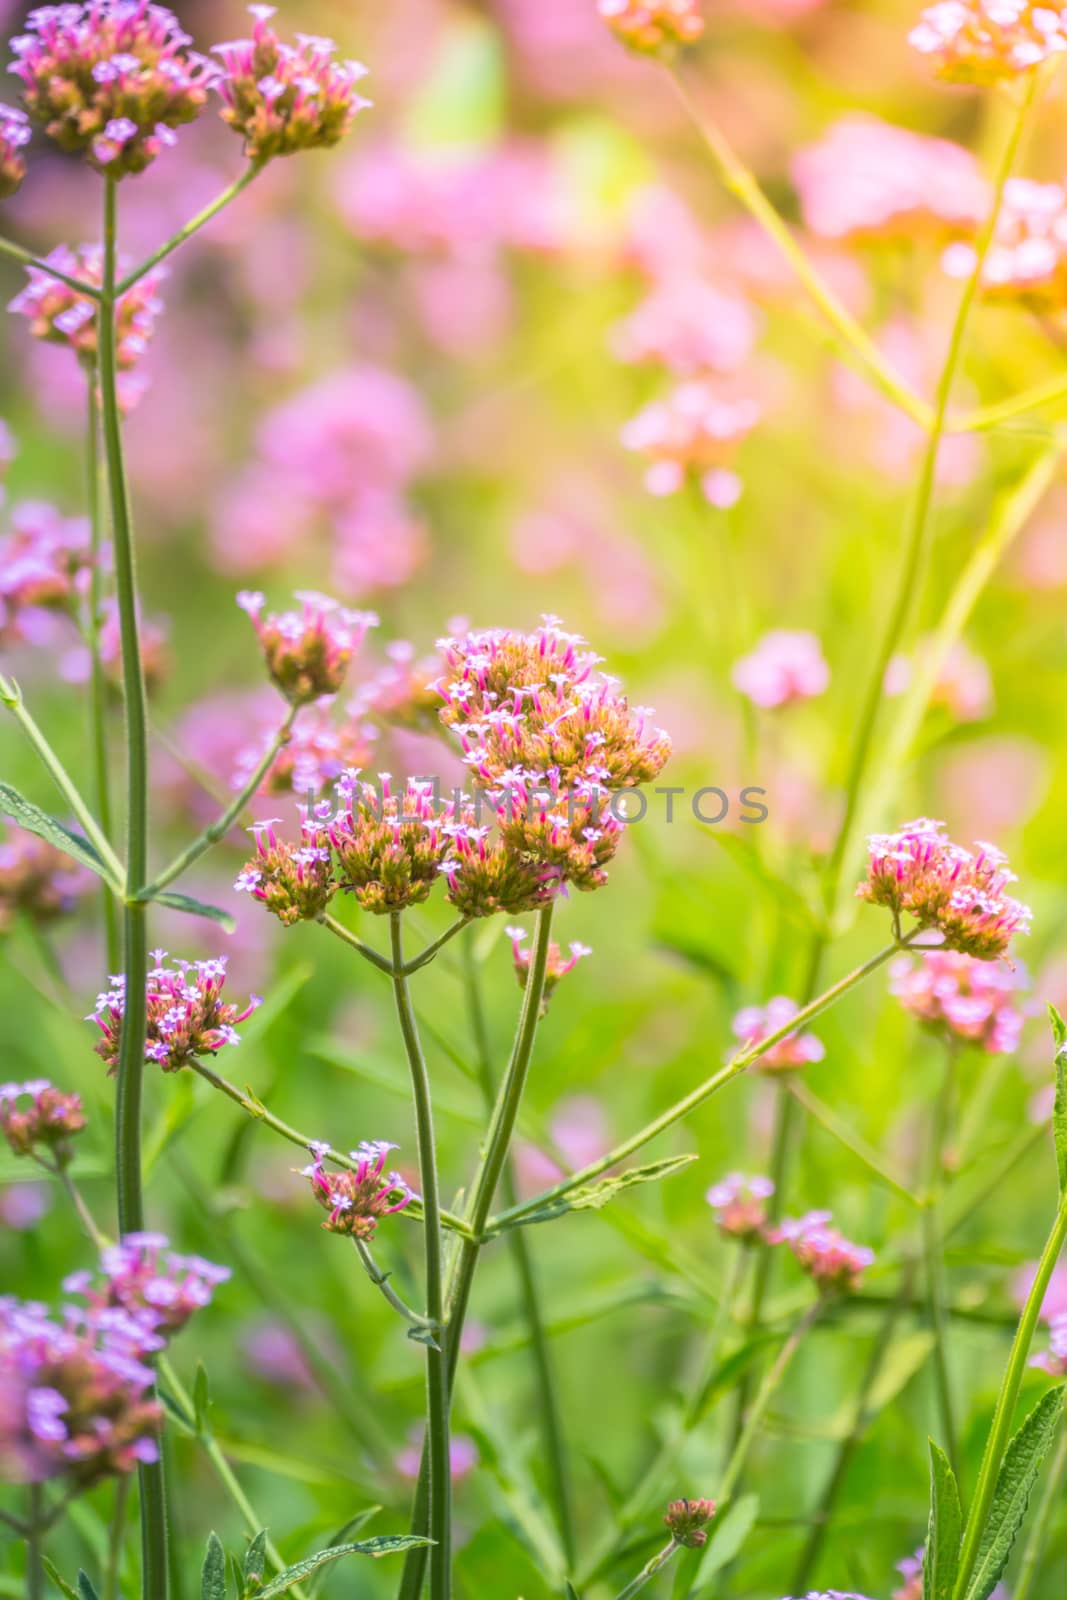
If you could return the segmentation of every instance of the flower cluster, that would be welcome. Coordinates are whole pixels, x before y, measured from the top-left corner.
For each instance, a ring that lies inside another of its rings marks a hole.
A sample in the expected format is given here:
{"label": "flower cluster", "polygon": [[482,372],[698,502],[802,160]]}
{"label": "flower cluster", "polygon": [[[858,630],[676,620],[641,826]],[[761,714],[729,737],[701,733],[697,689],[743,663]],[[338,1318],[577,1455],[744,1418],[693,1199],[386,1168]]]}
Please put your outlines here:
{"label": "flower cluster", "polygon": [[830,669],[824,658],[818,636],[809,631],[776,629],[764,635],[754,650],[737,661],[732,669],[731,680],[735,688],[762,709],[776,709],[800,700],[816,697],[825,691],[830,681]]}
{"label": "flower cluster", "polygon": [[91,881],[89,873],[49,842],[19,828],[12,828],[8,836],[0,845],[0,934],[10,930],[19,912],[38,923],[47,923],[71,912]]}
{"label": "flower cluster", "polygon": [[[1067,190],[1060,184],[1017,178],[1006,181],[993,239],[982,267],[981,288],[986,297],[1003,301],[1016,300],[1040,311],[1060,311],[1067,302]],[[977,263],[977,253],[973,245],[959,241],[946,249],[941,262],[948,276],[969,279]]]}
{"label": "flower cluster", "polygon": [[1028,71],[1067,48],[1067,26],[1058,10],[1026,0],[938,0],[922,12],[919,23],[909,32],[909,42],[919,52],[931,58],[937,76],[949,81],[980,84],[993,83]]}
{"label": "flower cluster", "polygon": [[976,1044],[989,1054],[1009,1054],[1017,1050],[1025,1018],[1015,999],[1020,983],[1017,975],[1005,967],[951,950],[937,950],[924,955],[917,966],[905,955],[890,967],[891,990],[907,1011],[940,1036]]}
{"label": "flower cluster", "polygon": [[868,1248],[852,1243],[830,1224],[831,1212],[817,1209],[797,1219],[784,1219],[768,1237],[770,1243],[786,1243],[803,1269],[813,1280],[822,1292],[851,1292],[859,1286],[864,1270],[874,1261],[874,1253]]}
{"label": "flower cluster", "polygon": [[[362,768],[370,760],[376,729],[349,716],[340,721],[335,721],[327,707],[314,703],[304,710],[270,767],[258,790],[261,795],[295,794],[299,796],[316,795],[339,778],[346,770]],[[273,732],[265,731],[261,739],[238,750],[234,759],[233,788],[240,790],[259,764],[273,736]]]}
{"label": "flower cluster", "polygon": [[[223,1047],[241,1042],[236,1027],[250,1016],[262,1001],[254,995],[243,1010],[222,1000],[226,971],[226,958],[194,962],[177,961],[172,968],[165,967],[166,951],[152,951],[155,964],[148,976],[145,1060],[157,1062],[165,1072],[176,1072],[198,1056],[214,1055]],[[96,1008],[87,1020],[96,1021],[102,1034],[95,1048],[112,1072],[117,1068],[121,1030],[126,1001],[124,977],[111,976],[112,988],[98,996]]]}
{"label": "flower cluster", "polygon": [[154,0],[88,0],[40,7],[30,13],[26,34],[11,41],[15,60],[10,70],[22,80],[24,103],[28,112],[65,151],[84,154],[97,170],[115,179],[143,172],[165,146],[175,142],[175,129],[195,119],[204,107],[217,70],[205,57],[188,49],[191,41],[172,12]]}
{"label": "flower cluster", "polygon": [[388,1153],[398,1147],[383,1141],[362,1143],[350,1156],[356,1167],[335,1172],[326,1171],[324,1165],[330,1146],[316,1142],[309,1146],[314,1161],[301,1171],[301,1175],[309,1178],[315,1198],[328,1214],[324,1229],[366,1240],[373,1238],[381,1218],[404,1209],[416,1197],[399,1172],[385,1172]]}
{"label": "flower cluster", "polygon": [[266,598],[259,592],[241,591],[237,603],[248,613],[256,630],[271,679],[292,704],[301,705],[340,691],[354,655],[369,628],[378,625],[374,613],[350,610],[326,596],[308,591],[296,593],[301,610],[262,615]]}
{"label": "flower cluster", "polygon": [[500,912],[515,914],[534,909],[552,899],[559,887],[559,872],[530,856],[515,848],[487,826],[467,818],[465,808],[461,808],[461,816],[448,825],[450,847],[439,868],[445,879],[448,901],[464,916],[470,918],[487,916]]}
{"label": "flower cluster", "polygon": [[342,804],[326,828],[337,859],[337,875],[341,887],[353,894],[362,909],[378,914],[396,911],[426,900],[438,878],[451,842],[449,825],[455,816],[451,804],[439,805],[434,785],[410,780],[399,794],[391,793],[389,774],[379,774],[377,783],[363,782],[350,773],[341,779],[337,787]]}
{"label": "flower cluster", "polygon": [[0,599],[3,603],[3,622],[9,625],[17,620],[16,613],[26,608],[69,609],[80,593],[87,587],[91,552],[88,520],[64,517],[55,507],[44,501],[26,501],[13,508],[10,520],[11,534],[0,542]]}
{"label": "flower cluster", "polygon": [[642,54],[657,54],[666,47],[695,42],[703,36],[704,26],[699,0],[598,0],[599,14],[619,39],[631,49]]}
{"label": "flower cluster", "polygon": [[[957,722],[975,721],[986,717],[992,709],[993,699],[992,676],[987,662],[962,640],[958,639],[941,664],[929,698],[929,706],[943,708]],[[913,680],[914,670],[912,659],[904,655],[895,655],[888,665],[884,682],[884,692],[888,697],[905,693]],[[931,640],[922,639],[916,651],[916,662],[921,665],[932,649]]]}
{"label": "flower cluster", "polygon": [[0,105],[0,200],[9,197],[19,189],[25,175],[25,161],[23,152],[31,137],[30,124],[24,113],[17,109],[6,105]]}
{"label": "flower cluster", "polygon": [[868,876],[857,888],[858,897],[891,909],[896,924],[903,913],[914,918],[919,928],[937,930],[946,948],[989,961],[1005,955],[1015,934],[1028,931],[1031,915],[1029,909],[1003,891],[1016,877],[1007,869],[1005,856],[992,845],[979,843],[974,853],[950,842],[941,823],[923,817],[888,835],[872,835],[868,842]]}
{"label": "flower cluster", "polygon": [[[41,268],[29,267],[27,286],[9,303],[9,311],[27,318],[33,338],[70,348],[87,371],[94,374],[98,356],[98,304],[92,296],[82,295]],[[143,276],[116,303],[116,366],[125,381],[119,383],[119,397],[124,409],[129,410],[141,391],[128,377],[144,355],[153,336],[162,305],[159,289],[167,274],[166,267],[157,267]],[[103,275],[103,253],[97,245],[72,250],[60,245],[45,258],[47,263],[80,282],[99,288]]]}
{"label": "flower cluster", "polygon": [[331,808],[327,802],[311,814],[303,810],[300,842],[294,845],[277,837],[274,826],[277,819],[256,823],[251,829],[256,845],[256,854],[240,872],[235,882],[237,891],[248,893],[288,927],[302,920],[315,920],[322,916],[337,887],[332,875],[332,859],[321,809],[327,818]]}
{"label": "flower cluster", "polygon": [[351,709],[354,716],[370,718],[394,727],[421,727],[436,718],[440,705],[440,698],[434,685],[441,671],[441,659],[436,655],[420,658],[413,644],[404,639],[389,642],[385,650],[386,662],[360,683],[353,697]]}
{"label": "flower cluster", "polygon": [[732,397],[720,392],[708,379],[698,378],[681,384],[663,398],[650,403],[626,424],[621,435],[623,446],[645,457],[650,463],[643,478],[647,491],[660,497],[676,493],[689,479],[697,482],[710,504],[724,509],[736,503],[741,493],[741,481],[731,467],[739,446],[760,420],[761,408],[755,400]]}
{"label": "flower cluster", "polygon": [[715,1513],[715,1503],[707,1499],[680,1499],[669,1504],[663,1520],[677,1545],[690,1549],[702,1548],[708,1541],[706,1528]]}
{"label": "flower cluster", "polygon": [[[550,997],[562,978],[569,974],[581,959],[592,954],[591,947],[576,941],[569,944],[569,957],[563,957],[559,945],[554,942],[550,943],[547,956],[542,1006],[542,1015],[546,1011]],[[526,988],[530,970],[533,951],[522,947],[527,935],[522,927],[507,927],[505,931],[511,940],[514,969],[521,989]]]}
{"label": "flower cluster", "polygon": [[77,1272],[63,1281],[64,1292],[85,1297],[92,1317],[101,1318],[111,1309],[118,1309],[148,1324],[159,1337],[168,1341],[186,1325],[195,1312],[210,1304],[215,1287],[229,1279],[231,1270],[195,1256],[180,1255],[169,1250],[169,1240],[162,1234],[144,1232],[125,1234],[120,1244],[106,1247],[101,1253],[99,1281],[89,1272]]}
{"label": "flower cluster", "polygon": [[368,70],[357,61],[335,61],[336,46],[332,40],[300,33],[294,46],[283,42],[269,23],[277,8],[257,3],[248,8],[254,22],[252,37],[213,47],[223,66],[215,85],[223,101],[222,119],[242,136],[249,160],[259,163],[307,149],[334,146],[348,133],[358,112],[370,104],[354,88]]}
{"label": "flower cluster", "polygon": [[742,297],[692,274],[685,276],[674,275],[657,284],[632,313],[613,332],[612,345],[615,356],[626,363],[656,363],[684,378],[709,372],[733,372],[745,365],[756,339],[757,319],[754,310]]}
{"label": "flower cluster", "polygon": [[[744,1008],[734,1017],[732,1026],[735,1037],[746,1047],[753,1047],[788,1023],[797,1013],[798,1007],[792,999],[780,995],[769,1001],[766,1006],[752,1006]],[[756,1064],[761,1071],[777,1071],[797,1068],[823,1060],[825,1047],[816,1035],[808,1032],[790,1032],[757,1058]]]}
{"label": "flower cluster", "polygon": [[747,1177],[735,1171],[707,1190],[705,1198],[713,1213],[716,1224],[725,1236],[748,1242],[762,1238],[767,1221],[767,1200],[776,1192],[772,1179],[762,1176]]}
{"label": "flower cluster", "polygon": [[1049,1319],[1049,1343],[1047,1349],[1032,1356],[1029,1364],[1044,1371],[1057,1378],[1067,1377],[1067,1313]]}
{"label": "flower cluster", "polygon": [[914,238],[921,232],[972,233],[989,210],[989,191],[974,154],[951,142],[914,133],[859,112],[838,119],[819,143],[799,151],[792,163],[792,176],[800,197],[805,225],[820,237],[836,240]]}
{"label": "flower cluster", "polygon": [[[87,1123],[80,1095],[61,1091],[44,1079],[0,1085],[0,1129],[15,1156],[39,1156],[43,1150],[58,1167],[66,1167],[72,1158],[71,1139],[84,1130]],[[25,1107],[19,1103],[29,1101]]]}
{"label": "flower cluster", "polygon": [[66,1306],[62,1322],[51,1319],[42,1305],[22,1303],[11,1297],[0,1299],[0,1477],[15,1482],[37,1482],[68,1475],[82,1489],[108,1476],[129,1474],[140,1464],[157,1460],[163,1410],[151,1396],[153,1373],[145,1357],[163,1346],[150,1318],[111,1308],[86,1312]]}
{"label": "flower cluster", "polygon": [[897,1565],[897,1569],[904,1581],[901,1587],[894,1592],[890,1600],[922,1600],[923,1590],[923,1577],[924,1547],[920,1547],[913,1555],[904,1558]]}

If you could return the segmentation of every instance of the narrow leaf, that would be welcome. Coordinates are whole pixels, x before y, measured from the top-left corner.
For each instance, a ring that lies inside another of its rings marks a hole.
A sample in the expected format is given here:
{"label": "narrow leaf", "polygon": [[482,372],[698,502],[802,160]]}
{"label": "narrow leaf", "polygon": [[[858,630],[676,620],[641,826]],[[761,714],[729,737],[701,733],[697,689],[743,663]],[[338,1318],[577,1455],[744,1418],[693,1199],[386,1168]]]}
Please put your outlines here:
{"label": "narrow leaf", "polygon": [[224,1550],[216,1534],[212,1532],[209,1536],[201,1577],[201,1600],[226,1600],[226,1559]]}
{"label": "narrow leaf", "polygon": [[202,1362],[198,1360],[193,1389],[193,1402],[196,1432],[201,1435],[205,1430],[208,1409],[210,1403],[209,1382],[205,1367]]}
{"label": "narrow leaf", "polygon": [[928,1531],[923,1560],[923,1583],[922,1600],[951,1600],[957,1579],[962,1531],[962,1513],[957,1483],[946,1454],[934,1441],[929,1440],[931,1492]]}
{"label": "narrow leaf", "polygon": [[1006,1567],[1013,1545],[1024,1521],[1030,1498],[1044,1458],[1052,1442],[1063,1412],[1063,1389],[1057,1387],[1042,1398],[1013,1438],[1004,1456],[970,1584],[966,1592],[966,1600],[988,1600]]}
{"label": "narrow leaf", "polygon": [[[384,1509],[381,1505],[371,1505],[355,1515],[337,1530],[329,1542],[328,1548],[332,1548],[341,1544],[362,1528]],[[307,1591],[310,1597],[317,1593],[321,1584],[328,1575],[327,1571],[324,1567],[312,1580]]]}
{"label": "narrow leaf", "polygon": [[570,1211],[599,1209],[628,1188],[666,1178],[682,1170],[699,1158],[694,1154],[684,1154],[655,1162],[575,1189],[510,1223],[502,1224],[500,1231],[505,1231],[509,1227],[545,1222]]}
{"label": "narrow leaf", "polygon": [[376,1558],[431,1544],[435,1541],[412,1535],[378,1536],[365,1541],[328,1548],[287,1568],[257,1593],[257,1600],[273,1600],[274,1596],[281,1595],[328,1563],[350,1555],[364,1555]]}
{"label": "narrow leaf", "polygon": [[1054,1064],[1056,1085],[1053,1118],[1054,1140],[1057,1161],[1060,1195],[1067,1194],[1067,1025],[1055,1007],[1050,1004],[1048,1008],[1055,1046]]}
{"label": "narrow leaf", "polygon": [[79,1570],[77,1580],[79,1600],[99,1600],[98,1592],[91,1581],[83,1570]]}
{"label": "narrow leaf", "polygon": [[566,1600],[581,1600],[578,1592],[570,1581],[566,1579],[565,1584],[565,1592]]}
{"label": "narrow leaf", "polygon": [[237,925],[235,917],[227,910],[203,902],[184,894],[167,891],[153,897],[153,903],[188,914],[208,919],[219,925],[226,933],[231,934],[235,931]]}
{"label": "narrow leaf", "polygon": [[244,1586],[246,1590],[253,1584],[258,1586],[262,1581],[265,1567],[267,1530],[260,1530],[249,1545],[245,1555],[242,1573]]}
{"label": "narrow leaf", "polygon": [[111,872],[92,844],[83,836],[74,832],[29,801],[17,790],[5,783],[0,783],[0,813],[14,820],[19,826],[52,844],[109,883],[113,882]]}
{"label": "narrow leaf", "polygon": [[76,1591],[61,1575],[48,1557],[42,1555],[42,1564],[47,1575],[67,1600],[81,1600]]}

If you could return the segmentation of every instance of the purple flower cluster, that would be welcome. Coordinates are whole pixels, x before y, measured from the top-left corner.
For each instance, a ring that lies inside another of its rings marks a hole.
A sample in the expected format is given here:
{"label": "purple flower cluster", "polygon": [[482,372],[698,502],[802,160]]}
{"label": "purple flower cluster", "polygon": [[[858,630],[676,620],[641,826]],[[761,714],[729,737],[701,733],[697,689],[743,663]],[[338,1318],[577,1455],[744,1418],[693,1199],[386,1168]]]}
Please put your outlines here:
{"label": "purple flower cluster", "polygon": [[331,812],[330,802],[323,802],[311,815],[303,808],[300,841],[295,845],[279,838],[275,831],[275,819],[254,824],[251,829],[256,845],[256,855],[241,869],[234,886],[238,892],[249,894],[288,927],[301,920],[316,920],[321,916],[338,887],[332,875],[332,858],[325,824]]}
{"label": "purple flower cluster", "polygon": [[210,1304],[214,1289],[232,1276],[229,1269],[196,1257],[170,1252],[168,1239],[163,1234],[143,1232],[126,1234],[119,1244],[107,1247],[101,1253],[99,1280],[90,1271],[73,1274],[63,1282],[64,1292],[85,1297],[91,1317],[101,1316],[114,1307],[151,1326],[155,1333],[168,1340],[185,1326],[195,1312]]}
{"label": "purple flower cluster", "polygon": [[266,597],[257,592],[241,591],[237,603],[249,615],[256,630],[271,679],[292,704],[301,705],[337,693],[342,686],[353,657],[368,629],[377,625],[378,619],[374,613],[350,610],[326,596],[307,591],[297,593],[300,610],[262,615]]}
{"label": "purple flower cluster", "polygon": [[[733,1034],[745,1046],[754,1046],[789,1022],[799,1009],[793,1000],[783,995],[772,999],[764,1007],[752,1006],[742,1009],[733,1019]],[[760,1070],[772,1072],[797,1068],[822,1060],[825,1054],[825,1047],[815,1034],[807,1032],[795,1032],[786,1035],[757,1058],[756,1065]]]}
{"label": "purple flower cluster", "polygon": [[86,1121],[82,1100],[78,1094],[60,1091],[46,1079],[0,1085],[0,1129],[15,1156],[39,1158],[42,1151],[58,1166],[66,1167],[72,1158],[71,1139],[85,1129]]}
{"label": "purple flower cluster", "polygon": [[23,152],[31,137],[31,130],[28,118],[19,109],[5,105],[0,105],[0,199],[7,198],[18,190],[25,175],[25,161]]}
{"label": "purple flower cluster", "polygon": [[786,1243],[803,1269],[823,1292],[851,1292],[858,1287],[864,1271],[874,1261],[874,1251],[853,1243],[831,1224],[831,1212],[824,1210],[814,1210],[797,1219],[784,1219],[767,1237],[769,1243]]}
{"label": "purple flower cluster", "polygon": [[[551,995],[562,979],[574,970],[579,961],[593,953],[591,947],[577,941],[573,941],[568,945],[569,955],[564,957],[558,944],[553,942],[548,946],[542,1005],[542,1015],[546,1011]],[[528,981],[533,954],[533,950],[523,947],[528,934],[523,928],[510,926],[504,929],[511,941],[514,968],[520,987],[525,990]]]}
{"label": "purple flower cluster", "polygon": [[917,965],[904,955],[890,967],[891,990],[905,1008],[931,1030],[943,1036],[975,1044],[990,1054],[1011,1054],[1017,1049],[1026,1017],[1015,1000],[1021,983],[1017,974],[1003,966],[956,952],[935,950],[923,956]]}
{"label": "purple flower cluster", "polygon": [[309,1146],[314,1161],[300,1172],[310,1180],[315,1198],[328,1214],[323,1226],[325,1230],[368,1240],[373,1237],[381,1218],[406,1208],[415,1197],[405,1179],[395,1171],[386,1172],[388,1153],[397,1147],[385,1141],[364,1142],[350,1156],[356,1168],[332,1172],[325,1169],[324,1163],[329,1151],[329,1145],[317,1142]]}
{"label": "purple flower cluster", "polygon": [[20,913],[37,924],[46,924],[73,912],[79,898],[93,882],[91,874],[49,842],[18,828],[12,828],[0,847],[0,934],[9,931]]}
{"label": "purple flower cluster", "polygon": [[[254,995],[242,1011],[221,999],[226,973],[226,958],[194,962],[177,961],[172,968],[165,967],[166,951],[152,951],[155,964],[148,976],[145,1060],[158,1063],[166,1073],[178,1071],[196,1057],[216,1054],[222,1047],[239,1044],[237,1025],[247,1019],[262,1001]],[[96,1008],[87,1020],[96,1021],[102,1034],[95,1048],[113,1073],[117,1066],[122,1022],[125,1012],[125,981],[121,975],[111,977],[112,988],[98,996]]]}
{"label": "purple flower cluster", "polygon": [[735,1171],[707,1190],[705,1197],[720,1231],[727,1237],[749,1242],[762,1239],[767,1221],[767,1200],[775,1193],[775,1184],[770,1178],[762,1176],[747,1177]]}

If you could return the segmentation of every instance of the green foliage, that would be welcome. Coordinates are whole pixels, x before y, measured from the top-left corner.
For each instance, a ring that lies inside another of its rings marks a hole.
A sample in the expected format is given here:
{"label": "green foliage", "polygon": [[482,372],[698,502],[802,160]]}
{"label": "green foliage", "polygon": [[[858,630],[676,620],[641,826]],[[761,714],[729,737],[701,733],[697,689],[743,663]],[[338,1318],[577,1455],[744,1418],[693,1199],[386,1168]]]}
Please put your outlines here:
{"label": "green foliage", "polygon": [[923,1600],[952,1600],[958,1572],[962,1529],[962,1511],[957,1483],[949,1461],[943,1450],[932,1439],[929,1443],[931,1491],[929,1523],[923,1561]]}
{"label": "green foliage", "polygon": [[201,1574],[201,1600],[226,1600],[226,1557],[222,1544],[213,1531],[209,1536]]}
{"label": "green foliage", "polygon": [[114,883],[111,871],[92,844],[82,835],[73,831],[45,812],[7,783],[0,783],[0,815],[9,817],[21,827],[46,841],[73,858],[108,883]]}
{"label": "green foliage", "polygon": [[1059,1183],[1061,1197],[1067,1198],[1067,1026],[1054,1005],[1049,1003],[1048,1010],[1054,1038],[1055,1094],[1053,1125]]}
{"label": "green foliage", "polygon": [[373,1538],[365,1541],[330,1547],[288,1567],[258,1591],[257,1600],[272,1600],[331,1563],[351,1555],[360,1555],[376,1558],[403,1553],[410,1549],[429,1545],[433,1541],[410,1535],[392,1535]]}
{"label": "green foliage", "polygon": [[699,1158],[694,1154],[687,1154],[665,1159],[626,1171],[577,1188],[501,1227],[501,1233],[512,1227],[546,1222],[571,1211],[598,1210],[627,1189],[669,1177],[683,1170]]}
{"label": "green foliage", "polygon": [[224,909],[205,903],[185,894],[166,891],[152,897],[155,904],[193,916],[204,918],[218,924],[226,933],[231,934],[236,930],[236,921],[232,914]]}
{"label": "green foliage", "polygon": [[965,1600],[987,1600],[1005,1570],[1016,1538],[1023,1524],[1031,1495],[1043,1463],[1062,1418],[1065,1391],[1059,1386],[1042,1398],[1013,1438],[1004,1457]]}

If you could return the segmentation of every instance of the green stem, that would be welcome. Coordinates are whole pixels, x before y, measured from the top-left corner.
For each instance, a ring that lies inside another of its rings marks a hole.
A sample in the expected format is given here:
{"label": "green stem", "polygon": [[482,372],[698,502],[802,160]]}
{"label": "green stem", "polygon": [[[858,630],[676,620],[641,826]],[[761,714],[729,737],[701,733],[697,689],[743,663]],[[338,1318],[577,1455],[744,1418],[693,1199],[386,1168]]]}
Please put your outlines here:
{"label": "green stem", "polygon": [[[549,904],[538,913],[537,930],[511,1057],[496,1100],[466,1216],[469,1233],[461,1242],[451,1273],[446,1348],[449,1394],[453,1388],[465,1319],[490,1212],[506,1163],[531,1061],[542,1006],[550,942],[553,906]],[[418,1600],[426,1564],[425,1550],[421,1547],[407,1552],[397,1600]],[[412,1530],[419,1534],[427,1525],[429,1482],[428,1453],[425,1446],[412,1515]]]}
{"label": "green stem", "polygon": [[998,1473],[1010,1437],[1015,1407],[1025,1370],[1028,1354],[1047,1288],[1067,1234],[1067,1198],[1061,1195],[1055,1220],[1039,1262],[1038,1269],[1019,1320],[997,1402],[983,1457],[973,1501],[966,1522],[953,1600],[962,1600],[970,1582],[995,1490]]}
{"label": "green stem", "polygon": [[770,1403],[784,1379],[792,1362],[805,1338],[815,1324],[823,1308],[823,1301],[817,1300],[800,1319],[782,1345],[773,1363],[765,1375],[755,1399],[744,1420],[744,1426],[723,1474],[716,1502],[720,1509],[731,1497],[737,1485]]}
{"label": "green stem", "polygon": [[182,874],[204,854],[225,837],[259,788],[281,750],[288,741],[299,706],[291,706],[284,720],[263,756],[238,794],[216,821],[204,829],[198,837],[143,888],[140,898],[149,901]]}
{"label": "green stem", "polygon": [[[538,1412],[545,1458],[561,1542],[567,1562],[573,1566],[576,1545],[571,1486],[559,1394],[541,1307],[534,1263],[523,1230],[509,1230],[508,1241],[520,1293],[523,1321],[527,1330],[538,1397]],[[463,977],[480,1084],[487,1109],[491,1113],[495,1097],[489,1043],[473,940],[469,937],[462,944]],[[502,1191],[508,1206],[518,1202],[510,1160],[502,1174]]]}
{"label": "green stem", "polygon": [[130,1481],[125,1475],[116,1481],[113,1513],[109,1529],[108,1544],[108,1553],[104,1584],[104,1600],[120,1600],[120,1582]]}
{"label": "green stem", "polygon": [[1005,400],[970,411],[949,420],[948,432],[967,432],[987,429],[1048,404],[1067,398],[1067,378],[1058,376]]}
{"label": "green stem", "polygon": [[1013,1590],[1013,1600],[1029,1600],[1035,1579],[1039,1574],[1039,1564],[1044,1553],[1054,1516],[1062,1502],[1065,1476],[1067,1476],[1067,1434],[1061,1434],[1047,1477],[1038,1509],[1021,1557]]}
{"label": "green stem", "polygon": [[334,935],[359,953],[363,958],[390,977],[394,977],[394,964],[367,945],[331,915],[324,913],[318,920]]}
{"label": "green stem", "polygon": [[82,295],[98,301],[101,297],[101,292],[98,288],[62,271],[43,259],[37,257],[30,251],[8,239],[0,237],[0,254],[18,262],[25,267],[35,269],[75,290]]}
{"label": "green stem", "polygon": [[676,1551],[682,1547],[672,1539],[669,1544],[649,1561],[636,1576],[617,1596],[615,1600],[632,1600],[658,1573],[664,1569]]}
{"label": "green stem", "polygon": [[[145,1228],[141,1147],[148,963],[146,908],[136,900],[147,877],[148,798],[147,707],[139,632],[135,547],[123,452],[117,382],[116,322],[117,180],[104,178],[104,268],[99,323],[99,359],[103,428],[111,509],[125,712],[127,775],[126,903],[123,942],[125,1001],[119,1051],[116,1120],[118,1214],[120,1235]],[[139,1466],[144,1600],[168,1600],[169,1574],[166,1493],[162,1462]]]}
{"label": "green stem", "polygon": [[944,1154],[958,1051],[951,1041],[946,1049],[944,1071],[931,1122],[926,1175],[926,1194],[922,1217],[924,1269],[928,1315],[934,1338],[933,1361],[936,1390],[945,1450],[958,1481],[960,1468],[954,1403],[952,1394],[945,1309],[943,1243],[941,1232],[940,1204],[944,1185]]}
{"label": "green stem", "polygon": [[39,1484],[32,1484],[29,1490],[29,1508],[27,1521],[26,1556],[27,1600],[45,1600],[45,1575],[42,1559],[42,1533],[44,1521],[43,1490]]}
{"label": "green stem", "polygon": [[846,778],[843,816],[828,863],[824,883],[825,904],[831,913],[835,910],[841,875],[852,842],[853,828],[874,741],[875,730],[882,703],[887,669],[898,648],[919,594],[930,542],[938,456],[954,381],[963,355],[966,333],[988,251],[993,241],[1004,192],[1042,77],[1035,71],[1031,76],[995,175],[992,205],[977,242],[974,268],[961,293],[938,385],[915,493],[905,527],[904,558],[859,713],[857,733]]}
{"label": "green stem", "polygon": [[[444,1274],[437,1162],[429,1076],[418,1032],[404,968],[402,913],[392,912],[390,922],[394,996],[398,1020],[411,1075],[416,1124],[418,1156],[424,1218],[426,1317],[431,1326],[441,1330],[445,1320]],[[431,1600],[449,1600],[451,1592],[451,1517],[450,1384],[445,1349],[436,1344],[426,1346],[427,1424],[426,1442],[429,1465],[429,1537],[434,1541],[429,1558]]]}
{"label": "green stem", "polygon": [[250,185],[263,169],[265,163],[252,162],[242,175],[224,190],[199,213],[173,235],[161,246],[122,279],[115,292],[121,297],[146,275],[165,260],[243,192]]}
{"label": "green stem", "polygon": [[392,1309],[414,1328],[436,1335],[441,1333],[441,1327],[413,1310],[392,1288],[389,1282],[390,1274],[379,1268],[370,1249],[365,1240],[353,1236],[353,1243],[362,1265],[371,1283],[378,1289]]}
{"label": "green stem", "polygon": [[[108,689],[100,649],[103,594],[102,556],[104,543],[100,445],[100,421],[95,372],[90,372],[87,383],[86,444],[86,489],[91,535],[87,633],[90,662],[92,784],[93,807],[103,835],[111,840],[113,823],[110,789],[108,749]],[[118,972],[121,953],[118,911],[112,896],[105,887],[102,897],[108,968],[109,974]]]}
{"label": "green stem", "polygon": [[406,963],[403,971],[405,976],[410,976],[431,962],[446,945],[469,925],[469,918],[461,917],[452,923],[446,931],[421,951],[419,955]]}
{"label": "green stem", "polygon": [[[487,1227],[474,1230],[492,1234],[599,1177],[691,1113],[728,1083],[741,1074],[777,1042],[807,1024],[890,959],[902,945],[896,942],[884,948],[797,1012],[788,1022],[735,1055],[717,1072],[635,1134],[604,1156],[523,1204],[505,1210],[488,1222]],[[901,941],[906,947],[911,940]]]}

